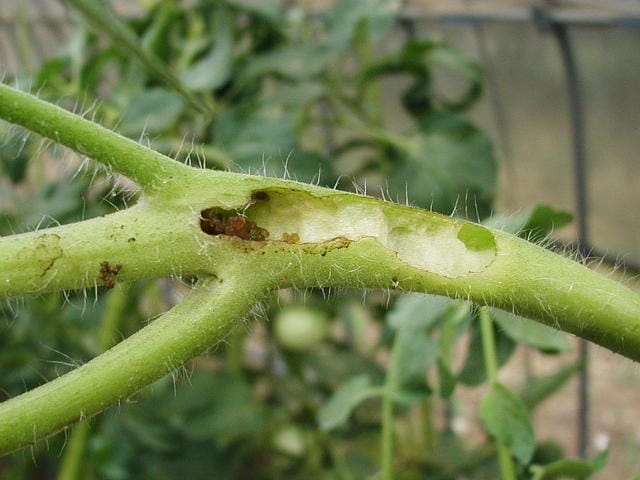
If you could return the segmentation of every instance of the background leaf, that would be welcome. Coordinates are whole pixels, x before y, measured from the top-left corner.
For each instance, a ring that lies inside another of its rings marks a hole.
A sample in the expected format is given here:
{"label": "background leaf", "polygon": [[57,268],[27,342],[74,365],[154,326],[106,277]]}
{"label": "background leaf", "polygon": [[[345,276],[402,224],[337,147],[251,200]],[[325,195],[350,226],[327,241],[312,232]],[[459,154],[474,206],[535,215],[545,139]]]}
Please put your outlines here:
{"label": "background leaf", "polygon": [[225,8],[219,7],[215,14],[215,20],[216,32],[215,43],[206,56],[193,65],[182,74],[182,81],[185,86],[191,90],[198,92],[216,90],[227,82],[231,76],[232,66],[232,48],[233,44],[232,31],[232,19]]}
{"label": "background leaf", "polygon": [[138,136],[144,132],[150,134],[156,134],[165,130],[176,123],[176,122],[185,109],[185,104],[182,98],[178,95],[160,88],[147,90],[142,92],[133,98],[127,106],[120,122],[119,129],[123,134],[133,137]]}
{"label": "background leaf", "polygon": [[500,383],[494,383],[483,397],[480,404],[480,417],[488,432],[500,443],[509,447],[513,455],[522,464],[528,464],[534,454],[535,442],[533,434],[533,428],[528,411],[522,400]]}
{"label": "background leaf", "polygon": [[[467,354],[465,361],[461,370],[458,375],[458,381],[469,386],[476,386],[487,380],[487,375],[484,360],[484,352],[481,339],[480,329],[477,321],[474,321],[471,328]],[[496,346],[496,353],[498,366],[501,367],[507,362],[514,352],[517,344],[509,337],[496,328],[495,322],[492,324]]]}
{"label": "background leaf", "polygon": [[407,142],[407,149],[402,153],[399,164],[389,175],[389,186],[392,193],[408,191],[410,200],[420,206],[449,214],[457,203],[461,211],[482,218],[488,215],[490,205],[494,197],[496,176],[496,163],[491,142],[486,135],[466,121],[449,113],[440,113],[423,118],[421,124],[422,133],[415,136]]}
{"label": "background leaf", "polygon": [[563,210],[555,209],[547,205],[540,204],[524,212],[508,215],[495,214],[484,222],[487,226],[508,232],[529,240],[533,242],[537,242],[543,239],[555,230],[564,227],[572,222],[573,217],[570,213]]}
{"label": "background leaf", "polygon": [[552,328],[543,324],[497,309],[492,309],[498,328],[515,341],[547,353],[563,353],[571,350],[571,344],[566,333]]}
{"label": "background leaf", "polygon": [[562,459],[543,466],[536,465],[531,467],[531,471],[533,474],[532,480],[542,480],[548,478],[571,478],[580,479],[587,478],[603,468],[608,454],[608,450],[604,450],[597,455],[591,460],[567,458]]}
{"label": "background leaf", "polygon": [[573,363],[562,367],[553,373],[543,376],[535,378],[527,382],[520,391],[520,396],[527,407],[532,410],[545,400],[562,388],[580,368],[580,363]]}
{"label": "background leaf", "polygon": [[317,422],[321,429],[329,431],[343,425],[348,419],[354,408],[363,401],[367,399],[380,394],[380,389],[372,386],[369,377],[365,375],[359,375],[350,379],[345,382],[336,390],[331,398],[318,410],[317,417]]}
{"label": "background leaf", "polygon": [[394,329],[399,329],[407,326],[424,328],[426,332],[432,327],[445,310],[447,306],[451,304],[451,298],[428,294],[410,293],[399,296],[395,302],[392,309],[386,314],[387,324]]}

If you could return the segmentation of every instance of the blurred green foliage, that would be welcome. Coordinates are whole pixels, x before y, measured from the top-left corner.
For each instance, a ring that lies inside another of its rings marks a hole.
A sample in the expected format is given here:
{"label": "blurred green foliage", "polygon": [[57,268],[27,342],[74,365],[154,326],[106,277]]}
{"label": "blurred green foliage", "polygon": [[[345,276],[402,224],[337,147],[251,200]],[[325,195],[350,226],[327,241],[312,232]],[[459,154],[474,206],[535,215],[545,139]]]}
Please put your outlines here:
{"label": "blurred green foliage", "polygon": [[[378,195],[434,210],[485,219],[491,210],[496,184],[496,163],[488,136],[465,117],[483,92],[480,66],[441,41],[406,34],[397,24],[395,2],[343,0],[321,15],[275,1],[196,1],[182,3],[164,0],[148,2],[146,13],[119,25],[124,43],[93,19],[74,13],[75,34],[64,50],[36,71],[20,73],[14,80],[47,99],[97,119],[101,123],[184,161],[207,167],[286,177]],[[375,474],[379,467],[380,397],[389,394],[394,405],[396,479],[492,479],[498,477],[494,443],[490,436],[474,442],[454,430],[457,385],[480,386],[487,378],[477,312],[468,303],[430,296],[368,292],[365,303],[356,291],[278,291],[262,306],[267,319],[298,315],[300,323],[315,331],[316,342],[292,338],[306,330],[274,334],[272,322],[237,329],[228,342],[91,421],[91,433],[80,457],[68,459],[63,447],[72,430],[53,437],[46,444],[0,459],[1,479],[54,478],[63,461],[79,462],[79,479],[363,479]],[[101,352],[105,340],[125,337],[174,303],[183,285],[176,280],[143,281],[126,290],[115,314],[111,291],[66,292],[4,302],[0,322],[0,398],[9,398],[65,372]],[[3,123],[0,147],[0,232],[4,235],[105,214],[133,202],[135,195],[93,164],[88,166],[19,129]],[[555,472],[595,472],[595,464],[570,463],[557,450],[535,445],[528,408],[532,408],[562,387],[576,370],[573,364],[537,381],[519,395],[498,385],[482,404],[482,416],[489,433],[512,442],[520,478],[554,478]],[[568,341],[560,332],[496,310],[494,325],[499,365],[507,364],[519,342],[551,355],[568,350]],[[512,232],[538,239],[571,220],[567,214],[542,206],[516,217],[485,220]],[[454,99],[438,90],[437,75],[457,76],[465,85]],[[131,54],[126,39],[139,38],[138,47],[154,66]],[[207,108],[193,109],[193,97]],[[504,409],[518,413],[507,419]]]}

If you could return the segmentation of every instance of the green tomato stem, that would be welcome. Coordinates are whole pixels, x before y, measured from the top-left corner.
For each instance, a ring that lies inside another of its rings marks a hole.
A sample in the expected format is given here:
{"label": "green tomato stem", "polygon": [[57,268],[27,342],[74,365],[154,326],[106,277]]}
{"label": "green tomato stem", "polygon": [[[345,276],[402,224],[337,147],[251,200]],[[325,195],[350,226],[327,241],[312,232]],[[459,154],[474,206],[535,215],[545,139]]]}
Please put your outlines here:
{"label": "green tomato stem", "polygon": [[[99,329],[97,333],[98,347],[102,353],[112,346],[127,305],[129,285],[117,285],[107,296],[105,310],[101,319]],[[57,480],[77,480],[83,478],[81,468],[87,443],[92,429],[91,420],[83,420],[73,427],[71,433],[67,448],[65,448]]]}
{"label": "green tomato stem", "polygon": [[[497,371],[498,373],[498,364],[496,352],[495,340],[493,332],[493,323],[490,311],[487,307],[481,307],[479,314],[479,318],[480,324],[485,366],[489,383],[493,385],[498,382]],[[510,447],[500,441],[496,441],[498,458],[501,475],[501,480],[516,480],[516,475]]]}
{"label": "green tomato stem", "polygon": [[483,350],[485,368],[487,373],[487,378],[490,383],[496,383],[498,380],[497,374],[498,366],[495,343],[493,332],[492,320],[490,312],[486,307],[480,308],[479,317]]}
{"label": "green tomato stem", "polygon": [[396,352],[398,343],[399,334],[397,332],[390,354],[389,364],[387,368],[384,385],[382,389],[381,441],[381,466],[382,480],[393,480],[394,476],[394,403],[397,387],[398,364]]}
{"label": "green tomato stem", "polygon": [[0,404],[0,453],[6,453],[44,438],[77,420],[89,418],[113,404],[133,394],[142,388],[181,366],[189,359],[200,354],[223,339],[254,305],[259,295],[269,288],[269,282],[263,277],[255,275],[248,279],[232,269],[227,269],[226,274],[200,282],[179,304],[146,327],[101,355],[75,370],[28,392]]}
{"label": "green tomato stem", "polygon": [[43,101],[29,94],[0,83],[0,118],[21,125],[30,130],[53,140],[110,167],[117,172],[127,176],[139,184],[146,190],[150,190],[159,185],[160,179],[171,182],[182,172],[186,171],[187,167],[167,157],[59,107]]}
{"label": "green tomato stem", "polygon": [[[121,344],[82,367],[43,386],[0,405],[0,451],[10,450],[47,436],[79,418],[90,416],[146,385],[218,341],[267,290],[278,286],[313,287],[389,288],[451,296],[509,310],[586,338],[632,359],[640,360],[640,296],[626,287],[600,275],[579,264],[513,236],[462,220],[361,196],[294,182],[187,167],[87,120],[0,83],[0,116],[89,156],[138,182],[144,190],[140,204],[111,215],[59,227],[0,238],[0,297],[116,284],[144,278],[188,274],[225,280],[223,285],[209,280],[168,313]],[[244,230],[219,232],[203,224],[207,212],[255,225],[253,238]],[[391,449],[392,404],[387,404],[384,451]],[[390,472],[390,461],[383,456],[383,466]]]}
{"label": "green tomato stem", "polygon": [[60,468],[57,475],[57,480],[81,480],[84,476],[82,470],[82,463],[91,431],[91,420],[85,420],[72,427],[70,439],[65,447],[63,456],[60,463]]}

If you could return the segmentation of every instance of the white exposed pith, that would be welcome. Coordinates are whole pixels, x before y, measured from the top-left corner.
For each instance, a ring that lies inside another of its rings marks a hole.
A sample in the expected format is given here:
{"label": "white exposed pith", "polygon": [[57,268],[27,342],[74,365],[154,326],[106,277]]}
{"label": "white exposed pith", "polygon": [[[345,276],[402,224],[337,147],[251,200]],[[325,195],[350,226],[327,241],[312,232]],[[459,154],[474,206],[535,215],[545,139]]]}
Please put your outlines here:
{"label": "white exposed pith", "polygon": [[[481,249],[472,249],[458,236],[465,223],[445,221],[436,214],[408,209],[400,216],[374,201],[364,203],[360,197],[356,204],[349,195],[337,195],[318,197],[299,192],[269,192],[269,200],[252,206],[246,211],[253,221],[270,232],[269,240],[279,240],[290,234],[297,233],[300,244],[323,243],[338,238],[356,241],[372,237],[386,248],[394,252],[400,260],[417,268],[447,277],[453,278],[483,271],[494,259],[496,254],[495,243]],[[473,226],[484,233],[489,231],[482,226]]]}

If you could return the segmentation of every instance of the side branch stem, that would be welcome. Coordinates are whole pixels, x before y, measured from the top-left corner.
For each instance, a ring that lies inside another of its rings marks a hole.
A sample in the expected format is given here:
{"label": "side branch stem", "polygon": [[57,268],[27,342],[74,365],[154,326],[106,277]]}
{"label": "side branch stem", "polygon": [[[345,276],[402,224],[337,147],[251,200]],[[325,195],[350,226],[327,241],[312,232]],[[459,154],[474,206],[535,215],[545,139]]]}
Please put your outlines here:
{"label": "side branch stem", "polygon": [[43,101],[32,95],[0,83],[0,118],[19,125],[68,147],[77,152],[94,159],[110,167],[115,171],[128,177],[140,184],[147,191],[151,191],[158,186],[160,178],[166,183],[186,174],[188,167],[127,138],[55,105]]}
{"label": "side branch stem", "polygon": [[244,278],[234,271],[228,275],[209,279],[196,286],[178,305],[143,329],[83,366],[37,388],[0,404],[0,455],[37,442],[60,430],[72,422],[92,416],[156,380],[222,340],[271,286],[269,281],[256,275]]}

